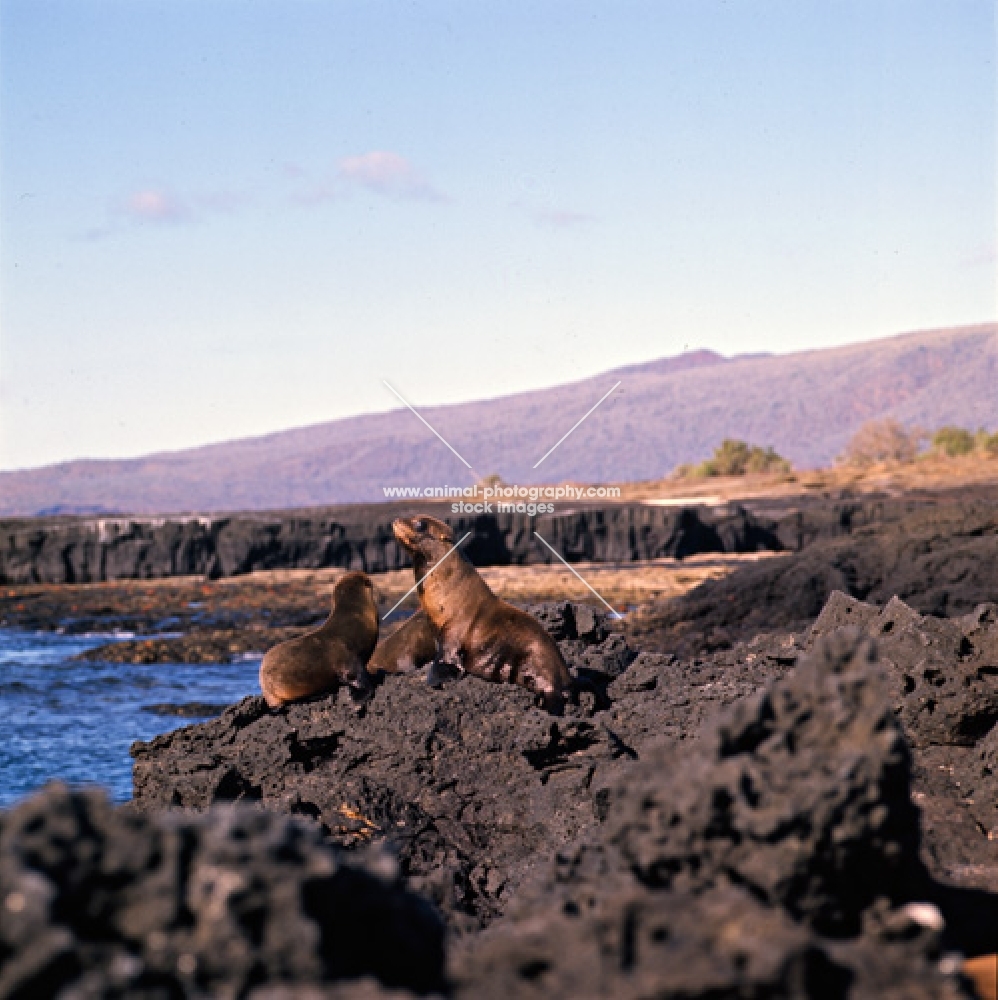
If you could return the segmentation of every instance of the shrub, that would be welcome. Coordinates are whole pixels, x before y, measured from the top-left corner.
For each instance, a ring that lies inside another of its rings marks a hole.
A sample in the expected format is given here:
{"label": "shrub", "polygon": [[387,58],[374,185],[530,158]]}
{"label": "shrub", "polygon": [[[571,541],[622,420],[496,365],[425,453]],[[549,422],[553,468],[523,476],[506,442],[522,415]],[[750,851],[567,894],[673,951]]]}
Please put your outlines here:
{"label": "shrub", "polygon": [[673,474],[678,478],[700,478],[720,476],[739,476],[747,473],[788,472],[792,470],[791,463],[782,457],[771,447],[764,448],[750,445],[743,441],[734,439],[725,439],[715,450],[711,458],[697,465],[680,465]]}
{"label": "shrub", "polygon": [[715,450],[711,459],[704,463],[706,474],[710,476],[727,476],[740,475],[746,472],[751,453],[749,445],[743,441],[731,439],[725,439]]}
{"label": "shrub", "polygon": [[998,457],[998,432],[988,433],[984,428],[980,428],[974,437],[975,446],[976,450],[983,453],[988,457]]}
{"label": "shrub", "polygon": [[932,437],[932,445],[935,450],[950,457],[957,457],[976,453],[982,457],[998,457],[998,432],[990,433],[983,427],[972,433],[964,428],[948,425],[936,431]]}
{"label": "shrub", "polygon": [[782,472],[789,473],[792,469],[792,464],[781,456],[771,447],[764,449],[757,447],[752,447],[746,462],[746,472]]}
{"label": "shrub", "polygon": [[882,420],[870,421],[862,425],[850,440],[840,461],[845,464],[863,466],[889,461],[898,462],[909,462],[915,459],[926,436],[925,432],[916,428],[908,429],[894,419],[889,418]]}
{"label": "shrub", "polygon": [[975,450],[975,436],[965,429],[954,426],[944,426],[935,432],[932,438],[932,445],[938,451],[950,457],[966,455]]}

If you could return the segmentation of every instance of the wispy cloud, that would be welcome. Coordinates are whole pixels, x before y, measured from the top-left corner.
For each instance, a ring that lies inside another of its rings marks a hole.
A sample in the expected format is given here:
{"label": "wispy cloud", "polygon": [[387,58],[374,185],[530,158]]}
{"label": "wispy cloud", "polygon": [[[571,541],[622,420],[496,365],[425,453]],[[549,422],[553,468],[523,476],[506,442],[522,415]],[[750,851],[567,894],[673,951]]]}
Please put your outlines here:
{"label": "wispy cloud", "polygon": [[119,234],[135,227],[179,225],[203,221],[212,214],[233,213],[251,201],[245,194],[231,191],[219,191],[181,196],[166,187],[146,187],[137,189],[118,199],[109,206],[105,223],[86,231],[82,237],[87,240],[98,240]]}
{"label": "wispy cloud", "polygon": [[538,209],[533,214],[534,220],[537,224],[559,229],[571,228],[593,222],[593,217],[589,214],[575,211],[558,209]]}
{"label": "wispy cloud", "polygon": [[594,221],[594,217],[590,214],[572,210],[526,204],[520,201],[515,201],[513,207],[525,213],[536,225],[547,228],[559,230],[564,230],[586,225]]}
{"label": "wispy cloud", "polygon": [[418,200],[442,202],[445,198],[408,160],[396,153],[385,151],[374,151],[345,158],[339,161],[338,174],[347,184],[358,185],[377,194],[398,200]]}
{"label": "wispy cloud", "polygon": [[315,205],[346,198],[358,190],[363,190],[391,200],[446,203],[450,199],[435,186],[405,157],[390,151],[373,151],[340,159],[330,176],[315,178],[297,164],[286,164],[282,173],[299,185],[291,197],[295,202],[305,205]]}
{"label": "wispy cloud", "polygon": [[136,222],[167,223],[178,223],[188,221],[192,218],[192,212],[187,204],[170,191],[158,188],[147,188],[133,192],[127,196],[121,207],[122,214]]}

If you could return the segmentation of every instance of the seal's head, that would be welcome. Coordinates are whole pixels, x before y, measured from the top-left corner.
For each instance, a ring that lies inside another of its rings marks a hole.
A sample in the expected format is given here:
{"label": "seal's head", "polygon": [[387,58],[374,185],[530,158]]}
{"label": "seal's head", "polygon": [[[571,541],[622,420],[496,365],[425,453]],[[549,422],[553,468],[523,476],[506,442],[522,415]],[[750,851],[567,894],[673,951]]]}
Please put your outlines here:
{"label": "seal's head", "polygon": [[[340,623],[348,616],[358,624],[349,631],[355,633],[358,644],[371,644],[366,656],[372,652],[377,640],[379,619],[374,587],[368,576],[361,572],[351,572],[344,575],[335,585],[333,593],[333,614],[330,620],[336,620],[338,630],[343,627]],[[362,664],[342,666],[344,673],[343,682],[349,687],[351,695],[356,701],[366,701],[373,693],[373,680]]]}
{"label": "seal's head", "polygon": [[420,515],[412,518],[399,518],[393,521],[392,527],[395,538],[402,546],[414,556],[421,556],[431,567],[450,552],[454,545],[454,533],[447,524],[429,515]]}
{"label": "seal's head", "polygon": [[373,584],[369,577],[363,572],[348,572],[336,584],[333,591],[333,609],[342,609],[357,612],[372,612],[377,618],[377,609]]}

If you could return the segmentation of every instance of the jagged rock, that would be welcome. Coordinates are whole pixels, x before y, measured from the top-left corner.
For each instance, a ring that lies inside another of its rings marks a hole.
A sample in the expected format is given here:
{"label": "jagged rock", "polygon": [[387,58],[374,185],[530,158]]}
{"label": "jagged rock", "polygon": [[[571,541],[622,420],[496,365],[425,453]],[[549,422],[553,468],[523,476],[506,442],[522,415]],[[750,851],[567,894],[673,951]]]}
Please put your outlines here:
{"label": "jagged rock", "polygon": [[466,677],[434,692],[419,675],[387,677],[362,715],[350,700],[331,696],[270,713],[260,698],[246,698],[213,722],[181,729],[134,747],[134,804],[144,810],[167,808],[206,809],[215,802],[246,799],[318,820],[338,843],[345,847],[384,837],[395,843],[405,875],[440,907],[454,927],[472,929],[492,920],[545,851],[553,851],[606,814],[608,792],[622,767],[639,756],[650,741],[691,738],[714,709],[752,691],[763,679],[787,668],[764,657],[736,674],[716,664],[678,665],[671,657],[637,656],[600,613],[581,605],[564,604],[539,610],[553,634],[582,636],[560,641],[569,664],[613,699],[606,711],[570,706],[565,717],[557,720],[533,707],[528,691]]}
{"label": "jagged rock", "polygon": [[794,673],[720,714],[690,743],[665,747],[628,768],[614,790],[606,822],[560,853],[552,867],[527,885],[504,918],[456,953],[451,964],[461,997],[881,997],[969,997],[952,964],[940,964],[942,917],[933,905],[910,906],[929,885],[917,858],[918,816],[909,798],[907,745],[887,699],[885,677],[875,664],[872,644],[852,629],[826,640]]}
{"label": "jagged rock", "polygon": [[881,607],[896,595],[921,614],[960,616],[998,593],[998,507],[992,497],[972,499],[870,501],[849,505],[826,505],[781,518],[778,533],[788,554],[747,565],[721,579],[707,581],[680,597],[654,602],[629,618],[627,629],[628,640],[638,649],[668,652],[687,657],[727,648],[757,633],[777,630],[798,631],[808,628],[835,590]]}
{"label": "jagged rock", "polygon": [[889,673],[895,707],[912,742],[919,747],[934,745],[972,746],[998,723],[998,604],[980,605],[973,613],[958,619],[942,619],[920,614],[895,597],[881,610],[836,592],[810,630],[810,643],[852,622],[876,638],[878,651]]}
{"label": "jagged rock", "polygon": [[205,809],[217,802],[246,799],[318,820],[341,847],[387,837],[396,846],[405,875],[440,907],[454,928],[473,929],[494,919],[544,852],[553,851],[606,815],[608,796],[622,769],[654,741],[691,738],[713,710],[753,691],[767,678],[784,673],[797,654],[775,658],[754,652],[754,662],[735,671],[719,663],[679,664],[671,657],[635,653],[600,611],[568,603],[531,609],[561,641],[560,646],[574,672],[589,679],[612,703],[604,710],[572,706],[560,720],[534,708],[528,691],[467,677],[433,692],[420,675],[387,677],[362,715],[350,700],[331,696],[270,713],[260,698],[247,698],[212,722],[182,729],[134,746],[134,804],[145,811],[163,808]]}
{"label": "jagged rock", "polygon": [[177,807],[201,810],[219,801],[248,799],[282,811],[307,815],[321,823],[333,840],[346,848],[384,837],[393,842],[409,884],[431,897],[456,927],[473,928],[492,918],[521,878],[550,846],[560,844],[593,821],[593,804],[588,788],[596,768],[619,757],[618,743],[605,726],[587,718],[555,718],[533,707],[529,691],[467,677],[435,691],[416,675],[387,677],[361,716],[348,698],[329,697],[271,712],[260,698],[247,698],[211,723],[188,727],[134,746],[134,805],[144,810]]}
{"label": "jagged rock", "polygon": [[655,893],[610,878],[585,913],[552,905],[526,919],[499,924],[477,941],[456,948],[450,962],[456,997],[489,1000],[594,1000],[612,997],[616,1000],[712,1000],[719,997],[746,998],[768,997],[792,1000],[949,1000],[976,995],[958,973],[959,963],[942,955],[936,933],[894,909],[891,930],[874,930],[851,940],[825,938],[791,919],[783,910],[762,904],[747,891],[733,886],[711,888],[696,896],[685,892]]}
{"label": "jagged rock", "polygon": [[925,843],[923,857],[935,877],[994,892],[998,885],[998,726],[998,604],[983,604],[959,619],[942,619],[921,615],[895,598],[882,609],[835,592],[805,638],[806,647],[848,624],[859,625],[875,639],[889,678],[892,705],[914,750],[914,797],[921,810]]}
{"label": "jagged rock", "polygon": [[[924,619],[899,603],[880,609],[834,595],[809,633],[769,632],[697,660],[633,650],[600,612],[565,603],[532,609],[553,633],[576,674],[599,679],[609,704],[595,709],[572,706],[561,719],[535,709],[526,690],[465,678],[431,691],[418,674],[386,678],[362,714],[348,698],[326,697],[270,713],[260,698],[245,699],[213,722],[185,728],[135,747],[135,807],[209,809],[214,802],[239,799],[314,818],[341,847],[392,843],[408,885],[436,903],[453,932],[452,965],[458,996],[882,996],[939,998],[964,995],[945,947],[984,948],[983,930],[998,919],[995,897],[936,885],[922,866],[958,839],[967,859],[981,859],[980,832],[934,821],[956,805],[947,788],[925,784],[918,793],[933,840],[919,856],[919,814],[911,798],[911,753],[921,755],[918,774],[944,775],[924,754],[941,750],[986,754],[987,739],[974,748],[907,742],[903,729],[922,718],[914,708],[906,713],[900,670],[914,649],[952,670],[984,662],[993,647],[993,610],[985,606],[955,623]],[[381,984],[323,987],[322,997],[350,995],[380,996]],[[913,915],[942,911],[944,931],[921,926]],[[886,649],[883,662],[873,663],[874,646]],[[861,639],[856,623],[879,637]]]}
{"label": "jagged rock", "polygon": [[961,791],[970,810],[988,839],[995,845],[994,852],[998,860],[998,726],[995,726],[978,744],[957,770]]}
{"label": "jagged rock", "polygon": [[898,898],[919,874],[916,814],[908,790],[909,757],[904,737],[891,712],[872,644],[852,632],[833,635],[797,670],[757,694],[741,700],[707,724],[696,741],[650,751],[616,788],[604,837],[641,884],[656,888],[713,884],[721,872],[769,903],[776,903],[825,932],[855,932],[862,910],[877,894]]}
{"label": "jagged rock", "polygon": [[607,613],[587,605],[566,601],[555,603],[528,605],[525,609],[539,621],[558,644],[573,674],[597,680],[602,684],[608,683],[621,674],[637,656],[637,652],[630,647],[620,629]]}
{"label": "jagged rock", "polygon": [[393,860],[385,855],[347,857],[326,845],[315,827],[249,807],[222,806],[201,817],[146,817],[125,808],[114,809],[97,790],[75,791],[54,783],[0,816],[0,996],[7,997],[236,997],[261,984],[317,983],[367,976],[384,985],[426,992],[443,986],[443,928],[430,906],[401,888]]}

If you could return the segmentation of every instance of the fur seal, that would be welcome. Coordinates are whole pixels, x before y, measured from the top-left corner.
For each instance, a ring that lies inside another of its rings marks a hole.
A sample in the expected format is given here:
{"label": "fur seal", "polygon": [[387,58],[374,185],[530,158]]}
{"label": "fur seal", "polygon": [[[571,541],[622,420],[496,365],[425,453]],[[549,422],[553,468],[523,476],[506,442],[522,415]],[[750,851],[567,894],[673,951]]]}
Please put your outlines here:
{"label": "fur seal", "polygon": [[437,656],[437,641],[435,633],[426,613],[421,609],[380,641],[366,667],[370,674],[409,672],[435,660]]}
{"label": "fur seal", "polygon": [[981,1000],[998,1000],[998,954],[991,953],[964,960],[962,968],[963,974],[973,981]]}
{"label": "fur seal", "polygon": [[302,636],[277,644],[266,653],[261,664],[259,679],[264,698],[271,708],[334,689],[343,684],[349,685],[353,698],[360,701],[369,697],[373,689],[371,679],[365,668],[376,646],[379,632],[379,617],[372,583],[363,572],[351,572],[342,577],[334,587],[332,612],[322,626]]}
{"label": "fur seal", "polygon": [[460,551],[453,551],[454,535],[446,523],[426,515],[409,518],[397,518],[392,525],[395,538],[412,555],[420,602],[437,636],[440,659],[470,674],[494,682],[517,683],[536,694],[547,711],[561,713],[567,693],[574,691],[573,679],[555,643],[536,619],[495,596],[476,570]]}

